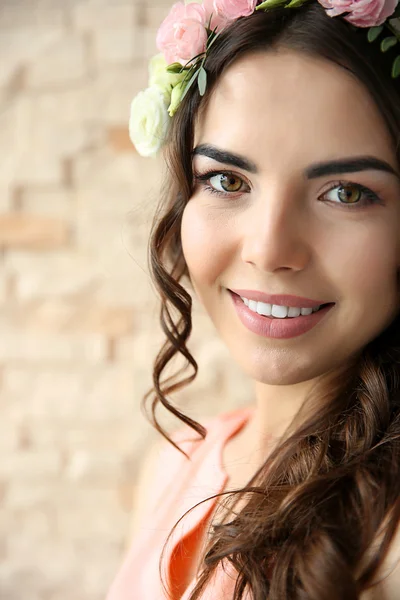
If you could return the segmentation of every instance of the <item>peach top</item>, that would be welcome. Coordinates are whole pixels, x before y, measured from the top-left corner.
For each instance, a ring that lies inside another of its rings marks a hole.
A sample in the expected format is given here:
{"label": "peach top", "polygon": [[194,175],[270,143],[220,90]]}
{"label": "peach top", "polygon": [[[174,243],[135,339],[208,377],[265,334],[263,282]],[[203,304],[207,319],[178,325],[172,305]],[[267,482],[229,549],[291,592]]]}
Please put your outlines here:
{"label": "peach top", "polygon": [[[149,496],[149,503],[139,532],[105,600],[167,600],[168,596],[164,592],[159,574],[159,561],[162,549],[169,533],[180,517],[198,502],[224,490],[229,478],[222,465],[222,452],[227,441],[238,433],[254,413],[254,407],[244,407],[201,422],[208,431],[205,441],[187,425],[172,436],[174,440],[190,457],[190,461],[167,442],[161,451]],[[173,600],[187,600],[197,580],[189,581],[183,594],[176,591],[176,586],[188,581],[194,558],[204,539],[210,519],[217,504],[218,499],[211,499],[194,508],[179,524],[166,547],[163,563],[163,580],[167,582]],[[233,593],[235,581],[225,566],[226,572],[220,567],[202,596],[202,600],[231,600]]]}

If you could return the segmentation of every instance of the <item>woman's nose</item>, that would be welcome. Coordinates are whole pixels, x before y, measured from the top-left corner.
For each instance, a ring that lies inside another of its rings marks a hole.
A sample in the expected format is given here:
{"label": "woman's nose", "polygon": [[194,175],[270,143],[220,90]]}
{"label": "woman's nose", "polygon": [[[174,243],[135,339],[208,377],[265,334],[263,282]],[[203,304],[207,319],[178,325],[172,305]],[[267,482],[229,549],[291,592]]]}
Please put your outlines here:
{"label": "woman's nose", "polygon": [[274,272],[280,269],[299,271],[304,269],[311,259],[312,237],[312,228],[306,208],[299,198],[291,197],[287,193],[275,191],[275,194],[268,193],[255,201],[243,219],[240,228],[242,235],[242,258],[244,262],[252,264],[263,271]]}

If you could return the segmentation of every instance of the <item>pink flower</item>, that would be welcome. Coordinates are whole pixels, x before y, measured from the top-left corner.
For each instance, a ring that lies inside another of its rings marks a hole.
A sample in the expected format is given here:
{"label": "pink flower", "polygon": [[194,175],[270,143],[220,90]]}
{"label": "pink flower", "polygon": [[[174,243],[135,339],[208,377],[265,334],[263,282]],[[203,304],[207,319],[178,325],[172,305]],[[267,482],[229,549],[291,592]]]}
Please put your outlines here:
{"label": "pink flower", "polygon": [[332,17],[340,15],[347,12],[350,14],[343,18],[358,27],[371,27],[383,24],[394,12],[399,0],[318,0],[323,7],[327,9],[327,14]]}
{"label": "pink flower", "polygon": [[213,30],[217,27],[217,31],[221,31],[231,22],[226,18],[218,13],[215,7],[215,0],[203,0],[203,4],[206,14],[207,20],[206,18],[207,26],[210,22],[210,29]]}
{"label": "pink flower", "polygon": [[207,24],[206,13],[203,6],[197,3],[193,3],[186,5],[181,1],[173,5],[169,14],[165,19],[159,28],[156,41],[158,49],[162,52],[168,64],[178,62],[184,65],[197,55],[205,51],[208,36],[206,28]]}
{"label": "pink flower", "polygon": [[240,17],[249,16],[254,12],[257,5],[257,0],[204,0],[204,5],[207,15],[213,14],[213,18],[216,22],[212,22],[212,27],[215,27],[217,23],[222,27],[227,24],[227,22],[235,20]]}

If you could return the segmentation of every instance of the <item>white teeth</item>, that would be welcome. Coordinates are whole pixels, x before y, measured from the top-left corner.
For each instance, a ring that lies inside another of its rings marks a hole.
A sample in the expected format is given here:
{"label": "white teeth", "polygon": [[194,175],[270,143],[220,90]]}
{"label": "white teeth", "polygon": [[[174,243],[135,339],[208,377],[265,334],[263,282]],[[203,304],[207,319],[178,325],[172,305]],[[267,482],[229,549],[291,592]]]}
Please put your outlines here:
{"label": "white teeth", "polygon": [[288,307],[275,305],[272,305],[272,309],[271,314],[273,317],[280,318],[286,318],[288,315]]}
{"label": "white teeth", "polygon": [[272,305],[268,303],[257,302],[257,313],[261,315],[268,316],[272,315],[271,314],[272,309]]}
{"label": "white teeth", "polygon": [[308,308],[288,307],[277,305],[272,305],[268,303],[258,302],[253,300],[249,300],[245,297],[241,297],[246,306],[248,306],[252,311],[264,316],[274,317],[275,318],[288,318],[298,317],[301,315],[306,316],[318,311],[320,307],[312,308]]}

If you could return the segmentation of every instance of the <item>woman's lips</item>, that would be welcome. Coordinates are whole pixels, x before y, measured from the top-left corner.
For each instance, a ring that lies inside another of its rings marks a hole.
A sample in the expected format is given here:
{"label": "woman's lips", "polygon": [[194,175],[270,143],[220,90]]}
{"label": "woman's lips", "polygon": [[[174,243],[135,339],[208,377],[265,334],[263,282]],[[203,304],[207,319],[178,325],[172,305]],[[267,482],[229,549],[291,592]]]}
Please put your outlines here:
{"label": "woman's lips", "polygon": [[308,298],[294,295],[282,294],[268,294],[254,290],[238,289],[232,289],[228,290],[240,296],[246,298],[249,300],[283,306],[289,306],[303,308],[315,308],[328,303],[326,300],[315,300]]}
{"label": "woman's lips", "polygon": [[299,336],[309,331],[317,325],[331,310],[336,305],[333,303],[329,303],[310,315],[295,317],[291,317],[282,319],[263,316],[250,310],[236,293],[228,290],[239,318],[243,325],[252,332],[263,337],[282,339],[288,339]]}

